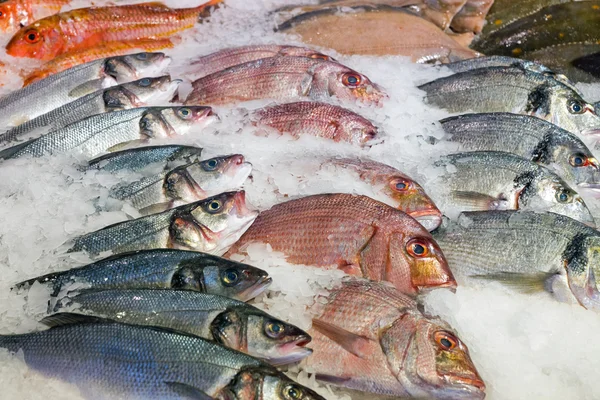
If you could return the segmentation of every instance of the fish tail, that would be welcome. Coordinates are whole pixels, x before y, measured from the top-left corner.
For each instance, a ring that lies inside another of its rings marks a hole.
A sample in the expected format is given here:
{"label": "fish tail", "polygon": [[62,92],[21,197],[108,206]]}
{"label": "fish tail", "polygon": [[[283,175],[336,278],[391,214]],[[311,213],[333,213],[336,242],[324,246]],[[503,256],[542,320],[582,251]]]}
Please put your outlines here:
{"label": "fish tail", "polygon": [[201,22],[206,18],[208,18],[213,10],[219,8],[221,4],[225,0],[209,0],[209,1],[197,7],[196,9],[198,12],[198,21]]}

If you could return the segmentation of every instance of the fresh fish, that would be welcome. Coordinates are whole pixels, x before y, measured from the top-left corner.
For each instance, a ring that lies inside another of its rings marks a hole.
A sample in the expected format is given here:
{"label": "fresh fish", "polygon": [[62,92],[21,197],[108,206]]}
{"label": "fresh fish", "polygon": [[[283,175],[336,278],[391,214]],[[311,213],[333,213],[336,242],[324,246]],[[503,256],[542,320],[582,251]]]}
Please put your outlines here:
{"label": "fresh fish", "polygon": [[228,48],[203,56],[191,62],[192,67],[190,72],[186,73],[186,77],[191,80],[195,80],[233,66],[260,59],[278,56],[305,57],[333,61],[337,61],[326,55],[309,48],[303,47],[284,45],[270,45],[254,45]]}
{"label": "fresh fish", "polygon": [[478,35],[481,32],[486,21],[486,17],[495,0],[468,0],[457,14],[453,18],[450,27],[454,32],[471,32]]}
{"label": "fresh fish", "polygon": [[[380,6],[373,8],[355,7],[352,12],[341,12],[336,8],[318,10],[296,16],[280,25],[278,31],[298,35],[304,43],[333,49],[342,54],[349,55],[402,55],[411,57],[414,62],[453,61],[479,56],[478,53],[460,44],[432,23],[403,8],[396,8]],[[353,40],[347,40],[351,36]]]}
{"label": "fresh fish", "polygon": [[395,398],[444,399],[483,399],[485,395],[485,386],[472,361],[467,347],[448,324],[438,318],[422,314],[414,301],[388,285],[364,280],[349,280],[331,292],[323,301],[323,309],[314,320],[312,329],[314,354],[305,360],[306,369],[315,373],[318,379],[340,386]]}
{"label": "fresh fish", "polygon": [[131,40],[164,38],[193,27],[195,23],[209,16],[211,7],[218,5],[223,0],[211,0],[204,4],[193,8],[172,9],[159,2],[118,6],[94,7],[76,9],[46,17],[22,28],[14,35],[6,46],[6,51],[10,56],[33,58],[48,61],[64,53],[91,48],[106,42],[117,42]]}
{"label": "fresh fish", "polygon": [[83,96],[104,88],[136,80],[145,77],[163,75],[164,71],[170,62],[170,58],[161,53],[142,53],[125,56],[98,60],[77,66],[20,89],[0,99],[0,127],[6,127],[15,126],[69,103]]}
{"label": "fresh fish", "polygon": [[596,187],[600,184],[600,164],[591,151],[577,136],[550,123],[535,117],[506,113],[485,113],[481,114],[470,114],[447,118],[441,121],[442,127],[448,135],[443,139],[459,143],[461,151],[505,151],[519,156],[544,166],[552,170],[571,185],[578,185]]}
{"label": "fresh fish", "polygon": [[359,100],[370,103],[377,103],[386,96],[379,86],[373,83],[365,76],[340,64],[335,62],[305,57],[271,57],[242,64],[223,70],[199,79],[193,82],[193,90],[186,100],[186,104],[201,104],[220,105],[259,99],[294,100],[299,97],[307,97],[313,100],[325,100],[334,96],[345,101],[354,101]]}
{"label": "fresh fish", "polygon": [[165,171],[145,177],[138,181],[120,184],[112,188],[110,192],[111,197],[129,202],[143,214],[150,214],[164,211],[174,207],[204,199],[227,191],[239,189],[251,173],[252,165],[246,161],[242,155],[236,154],[235,155],[221,156],[201,161],[195,161],[191,163],[179,166],[169,171]]}
{"label": "fresh fish", "polygon": [[357,172],[362,180],[366,181],[377,187],[380,192],[388,199],[386,203],[406,213],[415,219],[429,231],[438,227],[442,221],[441,213],[422,187],[414,180],[398,170],[385,164],[374,161],[368,160],[341,158],[335,158],[325,163]]}
{"label": "fresh fish", "polygon": [[274,251],[283,252],[290,263],[338,268],[351,275],[363,276],[370,279],[389,281],[404,293],[414,295],[421,290],[436,287],[455,287],[455,281],[439,248],[427,230],[411,217],[404,213],[369,197],[338,193],[310,196],[275,205],[270,210],[262,212],[253,224],[226,255],[232,255],[244,251],[249,244],[256,242],[270,244]]}
{"label": "fresh fish", "polygon": [[0,143],[35,138],[55,130],[62,129],[68,125],[94,115],[145,106],[154,105],[161,105],[170,101],[173,97],[179,85],[182,81],[178,79],[172,81],[169,75],[156,78],[147,78],[98,91],[82,97],[72,102],[39,116],[11,129],[0,135]]}
{"label": "fresh fish", "polygon": [[179,135],[187,134],[191,129],[197,128],[201,129],[212,122],[214,118],[211,107],[199,107],[188,106],[184,107],[143,107],[96,115],[92,116],[40,137],[6,149],[0,152],[0,158],[9,159],[27,156],[40,157],[45,155],[73,151],[79,152],[88,157],[95,157],[117,145],[121,145],[128,142],[140,141],[144,142],[152,139],[173,137]]}
{"label": "fresh fish", "polygon": [[479,39],[473,43],[473,47],[481,53],[510,56],[521,56],[535,50],[563,44],[574,43],[592,42],[600,40],[600,35],[597,29],[600,12],[600,1],[575,1],[566,3],[550,5],[500,28],[491,33],[482,35]]}
{"label": "fresh fish", "polygon": [[72,247],[68,252],[85,251],[93,256],[110,250],[114,253],[157,248],[172,248],[176,249],[200,251],[219,255],[224,253],[228,247],[235,243],[256,217],[258,212],[249,209],[246,204],[244,191],[219,194],[207,199],[178,207],[164,212],[114,224],[94,232],[83,235],[75,239]]}
{"label": "fresh fish", "polygon": [[[291,399],[324,400],[321,396],[291,380],[271,366],[255,358],[194,336],[156,328],[127,325],[111,322],[99,322],[97,318],[67,315],[48,316],[43,322],[54,327],[45,331],[21,335],[0,336],[0,347],[16,353],[22,353],[21,357],[29,367],[49,377],[59,379],[77,386],[85,398],[106,400],[119,398],[136,399],[178,400],[185,399],[250,399],[257,400],[268,399],[287,400]],[[73,320],[80,323],[65,325]]]}
{"label": "fresh fish", "polygon": [[456,223],[433,234],[447,256],[453,271],[463,279],[470,277],[498,281],[526,292],[547,290],[562,300],[575,297],[583,307],[600,310],[600,294],[596,275],[600,273],[597,249],[600,243],[600,235],[598,231],[567,217],[552,213],[542,213],[522,211],[492,211],[486,212],[463,213]]}
{"label": "fresh fish", "polygon": [[597,83],[600,79],[600,45],[599,41],[588,42],[568,43],[544,48],[529,52],[522,57],[546,64],[549,67],[569,77],[572,81],[576,82]]}
{"label": "fresh fish", "polygon": [[427,93],[427,102],[453,112],[511,112],[520,114],[537,116],[573,133],[584,135],[600,133],[600,117],[595,113],[594,106],[586,101],[570,87],[548,75],[538,73],[518,67],[489,67],[459,73],[430,82],[419,87]]}
{"label": "fresh fish", "polygon": [[328,138],[336,142],[342,141],[363,146],[378,138],[377,128],[367,119],[351,111],[341,107],[319,102],[295,102],[268,107],[254,112],[252,119],[258,124],[273,128],[281,133],[288,133],[297,138],[304,135]]}
{"label": "fresh fish", "polygon": [[30,24],[39,19],[58,13],[62,7],[69,4],[71,0],[3,0],[0,4],[0,31],[4,33],[12,33],[17,31],[22,27]]}
{"label": "fresh fish", "polygon": [[[183,290],[108,290],[106,291],[85,291],[57,305],[55,311],[97,316],[128,324],[152,326],[172,329],[204,338],[256,357],[265,359],[270,363],[279,365],[297,362],[311,354],[311,350],[304,347],[312,339],[306,332],[293,325],[277,319],[259,309],[240,301],[221,296]],[[233,271],[228,273],[233,281],[238,280],[237,272]]]}
{"label": "fresh fish", "polygon": [[193,162],[199,160],[203,149],[198,147],[177,145],[165,145],[163,146],[155,146],[139,147],[125,150],[104,155],[89,161],[87,169],[98,169],[109,172],[114,172],[123,170],[130,171],[139,171],[155,165],[160,164],[163,170],[168,170],[176,166]]}
{"label": "fresh fish", "polygon": [[548,169],[524,158],[506,152],[488,151],[478,151],[448,155],[435,164],[446,168],[450,171],[440,178],[440,185],[444,185],[450,193],[447,201],[465,211],[504,210],[530,210],[549,211],[568,216],[591,226],[595,226],[594,220],[582,198],[560,177]]}
{"label": "fresh fish", "polygon": [[[154,52],[175,47],[173,43],[170,39],[158,39],[156,40],[136,40],[104,43],[97,46],[76,51],[65,53],[47,62],[37,69],[29,73],[24,79],[24,86],[58,73],[81,64],[104,58],[122,56],[141,51],[148,52]],[[147,57],[142,53],[138,53],[138,57]],[[142,77],[147,75],[139,75]]]}
{"label": "fresh fish", "polygon": [[84,289],[95,290],[146,289],[176,289],[193,291],[222,296],[243,301],[248,301],[263,292],[272,281],[266,272],[254,267],[205,253],[166,249],[156,249],[119,254],[81,267],[42,276],[17,284],[15,288],[20,289],[37,282],[51,288],[53,297],[57,297]]}
{"label": "fresh fish", "polygon": [[518,2],[514,2],[513,0],[495,0],[487,16],[488,23],[484,26],[483,33],[485,35],[500,29],[518,20],[536,13],[537,12],[546,7],[557,4],[572,2],[574,0],[522,0]]}

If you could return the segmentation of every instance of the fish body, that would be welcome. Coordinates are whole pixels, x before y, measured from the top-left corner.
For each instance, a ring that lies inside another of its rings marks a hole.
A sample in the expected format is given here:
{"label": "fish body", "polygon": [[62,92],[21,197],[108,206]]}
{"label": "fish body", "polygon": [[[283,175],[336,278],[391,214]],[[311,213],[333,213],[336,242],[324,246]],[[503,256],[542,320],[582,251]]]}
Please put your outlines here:
{"label": "fish body", "polygon": [[155,74],[162,75],[171,60],[162,53],[149,53],[142,56],[139,54],[98,60],[79,65],[13,92],[0,99],[0,127],[7,127],[15,126],[62,106],[95,91],[121,83],[133,81],[142,77],[141,75],[153,76]]}
{"label": "fish body", "polygon": [[371,393],[399,398],[458,399],[484,399],[485,387],[470,357],[468,348],[451,328],[442,320],[422,314],[414,301],[388,285],[364,280],[347,280],[341,287],[333,289],[328,297],[324,298],[322,310],[314,319],[312,329],[314,353],[304,361],[306,370],[316,373],[317,378],[336,385]]}
{"label": "fish body", "polygon": [[413,295],[420,290],[435,287],[453,287],[455,283],[443,255],[427,230],[411,217],[404,213],[368,197],[340,193],[309,196],[279,204],[261,213],[253,224],[227,254],[231,255],[243,251],[248,244],[256,242],[270,244],[274,251],[283,252],[288,262],[293,263],[340,269],[349,274],[376,280],[389,281],[401,291]]}
{"label": "fish body", "polygon": [[313,100],[325,100],[334,96],[343,101],[354,101],[358,100],[370,103],[377,103],[386,96],[380,88],[367,77],[336,62],[304,57],[270,57],[234,66],[199,79],[193,82],[193,90],[186,99],[186,104],[203,104],[220,105],[259,99],[295,100],[299,97],[307,97]]}
{"label": "fish body", "polygon": [[589,148],[575,135],[539,118],[523,115],[507,113],[483,113],[481,114],[469,114],[447,118],[441,121],[442,128],[448,135],[444,139],[452,142],[459,143],[461,151],[505,151],[522,157],[549,168],[565,180],[570,185],[594,186],[600,184],[599,164]]}
{"label": "fish body", "polygon": [[203,149],[194,146],[172,145],[165,145],[163,146],[154,146],[138,147],[121,151],[106,154],[89,161],[87,168],[88,170],[98,169],[109,172],[126,171],[140,171],[159,163],[164,169],[193,162],[199,160]]}
{"label": "fish body", "polygon": [[595,112],[593,105],[587,102],[571,87],[546,74],[542,74],[518,67],[490,67],[476,69],[459,73],[430,82],[419,87],[427,93],[427,101],[431,104],[444,108],[452,112],[509,112],[539,117],[571,132],[582,135],[595,134],[600,132],[600,118]]}
{"label": "fish body", "polygon": [[52,154],[76,151],[88,157],[95,157],[117,145],[133,141],[146,141],[157,138],[165,138],[188,133],[190,129],[197,127],[202,128],[212,121],[214,117],[210,107],[143,107],[95,115],[46,134],[40,137],[6,149],[0,152],[0,158],[8,159],[26,156],[37,157]]}
{"label": "fish body", "polygon": [[516,3],[511,0],[495,0],[487,16],[488,23],[484,26],[483,33],[485,35],[489,34],[506,26],[518,20],[536,13],[537,12],[546,7],[553,5],[572,2],[574,0],[524,0]]}
{"label": "fish body", "polygon": [[[286,364],[296,362],[309,355],[312,350],[302,347],[312,340],[307,333],[295,326],[277,319],[252,306],[240,301],[221,296],[185,290],[109,290],[105,291],[85,291],[68,299],[67,304],[58,304],[54,311],[91,315],[106,318],[128,324],[167,328],[197,336],[216,342],[224,346],[264,359],[273,364]],[[231,278],[236,279],[235,272],[230,272]]]}
{"label": "fish body", "polygon": [[75,284],[84,284],[85,288],[94,291],[130,289],[175,289],[193,291],[222,296],[243,301],[248,301],[264,291],[271,281],[266,272],[254,267],[205,253],[167,249],[157,249],[119,254],[81,267],[49,274],[18,283],[16,288],[20,289],[37,282],[50,288],[53,298],[83,289]]}
{"label": "fish body", "polygon": [[238,47],[227,48],[198,58],[191,62],[192,67],[190,72],[185,75],[191,80],[195,80],[230,67],[264,58],[268,58],[277,56],[288,57],[304,57],[334,61],[336,60],[326,55],[309,48],[303,47],[284,45],[251,45]]}
{"label": "fish body", "polygon": [[388,165],[374,161],[368,160],[341,158],[335,158],[324,164],[329,164],[356,172],[362,180],[368,182],[378,189],[387,199],[386,203],[406,213],[415,219],[429,231],[438,227],[441,223],[442,219],[441,212],[419,184],[414,180],[400,171]]}
{"label": "fish body", "polygon": [[[250,356],[221,346],[201,338],[169,331],[108,322],[91,322],[55,327],[45,331],[27,334],[0,337],[0,346],[12,352],[22,351],[24,362],[31,368],[49,377],[59,379],[77,386],[85,398],[100,399],[128,398],[133,399],[223,399],[234,398],[263,399],[289,399],[289,392],[300,395],[307,400],[324,400],[321,396],[295,383],[272,367]],[[53,316],[44,320],[49,324],[61,323],[61,316]],[[245,392],[247,397],[234,397]]]}
{"label": "fish body", "polygon": [[68,252],[85,251],[93,256],[108,251],[115,253],[156,248],[169,248],[207,252],[211,254],[221,255],[235,242],[254,220],[258,213],[249,209],[246,205],[244,191],[225,193],[200,201],[185,205],[163,212],[128,221],[117,223],[94,232],[83,235],[75,239],[72,247]]}
{"label": "fish body", "polygon": [[[27,74],[24,78],[24,86],[28,86],[27,85],[81,64],[105,58],[123,56],[141,51],[148,52],[155,52],[165,49],[173,48],[175,44],[169,39],[158,39],[154,40],[138,40],[114,42],[103,43],[93,47],[65,53],[45,63],[37,69]],[[146,53],[138,53],[141,58]],[[150,76],[146,74],[138,77]]]}
{"label": "fish body", "polygon": [[548,47],[532,51],[522,55],[526,58],[546,65],[550,68],[567,76],[574,82],[596,83],[600,78],[600,43],[596,41],[568,43]]}
{"label": "fish body", "polygon": [[525,292],[546,290],[560,297],[565,292],[559,289],[562,285],[586,308],[598,309],[600,302],[599,288],[596,286],[598,270],[598,243],[600,239],[598,231],[567,217],[552,213],[541,213],[526,211],[491,211],[487,212],[462,213],[457,223],[435,232],[434,236],[444,251],[454,272],[463,279],[480,278],[499,281]]}
{"label": "fish body", "polygon": [[591,226],[595,226],[594,219],[582,198],[560,177],[548,169],[524,158],[506,152],[484,151],[452,154],[437,162],[437,166],[444,166],[451,171],[441,178],[450,192],[448,202],[465,211],[503,210],[517,210],[515,209],[550,211],[568,216]]}
{"label": "fish body", "polygon": [[72,102],[30,120],[1,134],[0,135],[0,143],[18,140],[27,140],[35,138],[55,130],[61,129],[73,123],[94,115],[139,107],[166,104],[173,98],[181,80],[173,80],[168,76],[155,78],[147,78],[98,91],[82,97]]}
{"label": "fish body", "polygon": [[236,190],[241,187],[252,171],[252,165],[246,161],[242,155],[221,156],[201,161],[197,161],[179,166],[169,171],[165,170],[157,174],[145,177],[140,180],[129,183],[120,184],[112,188],[110,193],[112,197],[127,201],[144,214],[159,212],[181,205],[205,199],[227,191]]}
{"label": "fish body", "polygon": [[343,141],[359,145],[365,145],[378,137],[377,128],[367,119],[351,111],[341,107],[319,102],[295,102],[265,108],[255,112],[252,117],[258,124],[270,127],[282,133],[288,133],[297,138],[303,135],[308,135],[327,138],[337,142]]}
{"label": "fish body", "polygon": [[[376,7],[356,7],[353,12],[339,12],[338,8],[323,9],[298,15],[280,25],[277,30],[287,33],[299,35],[304,43],[317,46],[334,49],[341,54],[350,55],[401,55],[410,57],[414,62],[453,61],[475,57],[479,54],[456,41],[432,23],[403,8],[378,6]],[[347,40],[351,35],[354,40]]]}
{"label": "fish body", "polygon": [[62,7],[69,4],[71,0],[4,0],[0,5],[0,31],[4,33],[12,33],[17,31],[22,27],[30,24],[39,19],[58,13]]}
{"label": "fish body", "polygon": [[200,6],[191,8],[172,9],[158,2],[119,6],[93,7],[76,9],[46,17],[22,28],[12,37],[6,48],[7,53],[15,57],[34,58],[47,61],[65,53],[90,48],[102,43],[132,40],[165,38],[192,27],[200,20],[210,14],[209,8],[218,4],[223,0],[212,0]]}

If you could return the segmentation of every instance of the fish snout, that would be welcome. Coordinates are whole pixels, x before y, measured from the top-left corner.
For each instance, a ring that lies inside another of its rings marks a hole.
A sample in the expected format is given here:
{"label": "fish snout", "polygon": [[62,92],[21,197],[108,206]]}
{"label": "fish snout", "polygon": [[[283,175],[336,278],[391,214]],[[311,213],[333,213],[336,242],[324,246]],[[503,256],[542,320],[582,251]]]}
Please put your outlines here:
{"label": "fish snout", "polygon": [[437,288],[446,288],[455,289],[457,285],[456,281],[445,257],[441,249],[433,239],[426,239],[420,238],[409,241],[407,245],[407,250],[409,254],[413,259],[410,273],[412,286],[420,291]]}
{"label": "fish snout", "polygon": [[468,387],[472,391],[477,392],[484,393],[486,389],[486,386],[482,379],[476,374],[473,374],[473,377],[457,376],[449,376],[448,379],[450,382],[456,385],[463,385]]}

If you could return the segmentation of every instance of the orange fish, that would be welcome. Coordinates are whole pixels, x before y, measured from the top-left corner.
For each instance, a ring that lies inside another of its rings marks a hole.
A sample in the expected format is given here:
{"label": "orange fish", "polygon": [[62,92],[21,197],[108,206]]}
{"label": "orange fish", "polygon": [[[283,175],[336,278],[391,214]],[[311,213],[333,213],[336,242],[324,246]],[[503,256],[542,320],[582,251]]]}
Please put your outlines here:
{"label": "orange fish", "polygon": [[6,0],[0,3],[0,32],[16,32],[22,27],[30,24],[39,19],[58,13],[64,5],[68,4],[71,0]]}
{"label": "orange fish", "polygon": [[168,48],[172,48],[174,45],[170,39],[160,39],[156,40],[135,40],[119,42],[113,42],[105,43],[100,46],[78,51],[66,53],[45,64],[24,78],[24,86],[45,78],[50,75],[58,73],[78,65],[99,59],[130,54],[138,50],[146,52],[152,52]]}
{"label": "orange fish", "polygon": [[127,40],[154,39],[169,37],[179,32],[192,27],[200,19],[208,17],[210,7],[218,4],[224,0],[211,0],[201,6],[190,8],[172,9],[160,3],[147,3],[132,5],[82,8],[46,17],[20,29],[6,46],[7,54],[17,57],[34,58],[47,61],[67,52],[82,50],[97,46],[103,43]]}

